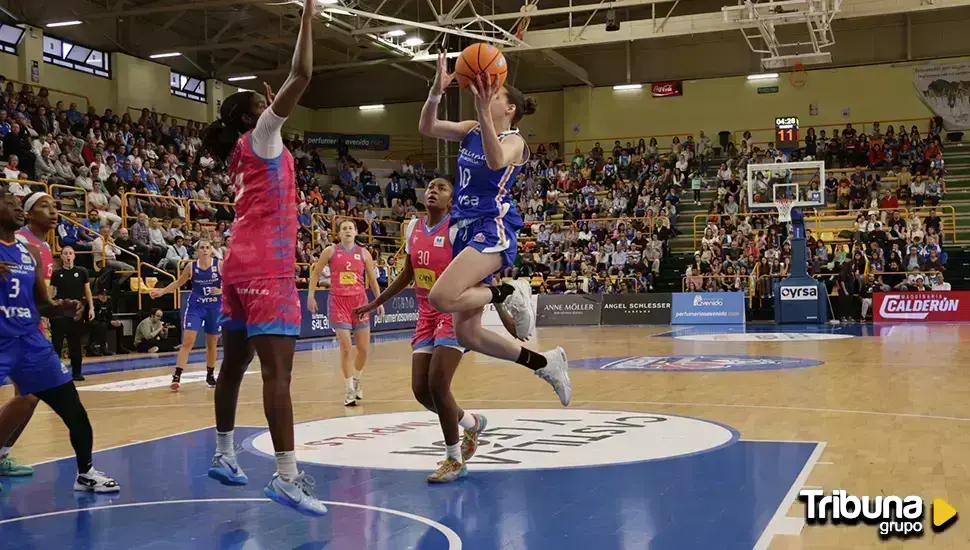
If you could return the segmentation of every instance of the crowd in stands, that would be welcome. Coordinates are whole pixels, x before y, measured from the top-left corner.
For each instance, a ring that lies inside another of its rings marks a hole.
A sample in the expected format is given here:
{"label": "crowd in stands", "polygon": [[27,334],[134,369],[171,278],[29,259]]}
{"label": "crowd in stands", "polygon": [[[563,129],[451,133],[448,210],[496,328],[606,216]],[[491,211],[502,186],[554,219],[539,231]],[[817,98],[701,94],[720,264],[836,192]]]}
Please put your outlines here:
{"label": "crowd in stands", "polygon": [[[746,170],[748,164],[818,159],[826,162],[825,196],[828,209],[837,209],[836,227],[817,236],[806,231],[808,273],[826,276],[831,290],[840,296],[864,298],[874,290],[945,288],[943,278],[948,254],[944,251],[943,222],[936,209],[946,196],[946,171],[942,152],[943,142],[935,120],[930,122],[929,131],[923,135],[915,125],[908,134],[902,126],[898,132],[891,126],[883,133],[876,122],[869,133],[860,133],[850,124],[830,137],[809,128],[804,147],[788,156],[770,146],[764,151],[743,141],[741,148],[721,165],[712,184],[718,190],[709,208],[710,216],[693,263],[684,275],[687,290],[721,291],[741,290],[756,298],[772,298],[772,284],[787,276],[791,268],[791,247],[788,224],[779,223],[776,214],[740,214],[748,198]],[[856,318],[854,308],[842,308],[841,318]]]}

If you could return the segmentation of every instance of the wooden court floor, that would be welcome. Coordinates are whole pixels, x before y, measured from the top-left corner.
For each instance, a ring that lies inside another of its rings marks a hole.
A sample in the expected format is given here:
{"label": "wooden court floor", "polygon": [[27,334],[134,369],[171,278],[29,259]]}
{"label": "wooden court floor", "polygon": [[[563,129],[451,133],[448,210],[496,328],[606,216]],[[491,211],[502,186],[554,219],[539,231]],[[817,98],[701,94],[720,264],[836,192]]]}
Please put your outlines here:
{"label": "wooden court floor", "polygon": [[[843,489],[855,495],[920,495],[928,505],[934,497],[944,498],[958,510],[970,509],[970,326],[899,326],[880,334],[822,341],[695,341],[664,335],[671,327],[541,328],[531,344],[540,349],[563,345],[571,361],[589,358],[726,355],[794,357],[822,361],[819,366],[781,370],[738,371],[616,371],[571,368],[574,391],[572,408],[642,411],[687,416],[726,424],[739,432],[743,440],[824,441],[824,450],[802,485],[826,490]],[[299,351],[292,385],[296,422],[343,416],[421,410],[410,395],[410,351],[407,339],[375,345],[364,378],[365,402],[356,408],[343,408],[337,350]],[[82,396],[95,428],[97,450],[211,426],[213,392],[196,382],[175,395],[166,388],[129,392],[82,392]],[[550,388],[524,368],[469,354],[454,382],[456,398],[467,408],[555,408],[560,406]],[[970,524],[965,519],[939,535],[929,532],[922,539],[881,542],[873,527],[804,526],[799,536],[776,536],[769,545],[771,550],[897,547],[970,548]],[[14,453],[19,460],[31,463],[72,454],[65,429],[48,408],[41,406]],[[248,376],[241,390],[238,425],[264,426],[259,375]],[[89,376],[86,386],[169,374],[170,367]],[[786,516],[804,518],[804,505],[794,500]],[[6,399],[12,391],[0,387],[0,397]]]}

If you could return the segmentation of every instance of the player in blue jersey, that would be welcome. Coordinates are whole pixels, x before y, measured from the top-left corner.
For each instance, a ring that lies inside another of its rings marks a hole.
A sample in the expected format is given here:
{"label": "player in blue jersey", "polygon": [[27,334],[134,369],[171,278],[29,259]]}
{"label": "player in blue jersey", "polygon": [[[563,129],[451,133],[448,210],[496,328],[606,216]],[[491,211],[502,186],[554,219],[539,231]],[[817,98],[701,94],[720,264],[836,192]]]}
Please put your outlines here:
{"label": "player in blue jersey", "polygon": [[[76,454],[78,472],[74,485],[74,490],[101,493],[114,493],[120,490],[119,485],[105,474],[94,469],[92,463],[93,433],[91,425],[73,382],[70,369],[62,365],[52,345],[42,334],[40,328],[41,315],[49,318],[71,314],[78,320],[83,310],[80,302],[73,300],[50,300],[40,268],[40,256],[35,247],[15,241],[15,232],[23,226],[25,219],[23,206],[16,195],[0,191],[0,380],[8,378],[15,383],[23,395],[34,395],[49,406],[58,414],[68,428],[71,442]],[[19,422],[0,422],[0,434],[7,434],[19,428]]]}
{"label": "player in blue jersey", "polygon": [[188,362],[190,352],[194,348],[199,331],[204,331],[206,338],[206,364],[207,374],[206,381],[209,388],[216,388],[214,368],[217,358],[222,303],[221,278],[219,260],[213,257],[211,243],[207,240],[200,240],[196,248],[197,259],[184,268],[178,279],[164,288],[151,290],[150,296],[155,299],[181,288],[191,280],[192,287],[188,300],[182,328],[183,342],[178,354],[176,367],[170,387],[172,391],[179,391],[182,373]]}
{"label": "player in blue jersey", "polygon": [[516,126],[524,116],[535,113],[536,104],[511,85],[501,86],[484,72],[469,86],[475,98],[476,120],[451,122],[438,119],[438,103],[455,75],[447,73],[447,61],[444,52],[439,52],[437,76],[421,114],[419,131],[426,136],[460,142],[457,166],[458,174],[451,215],[453,224],[459,229],[453,247],[454,259],[434,285],[429,295],[430,304],[441,313],[452,313],[456,337],[463,347],[489,356],[514,362],[527,367],[553,386],[563,405],[568,405],[571,397],[571,385],[568,375],[566,353],[560,348],[542,353],[537,353],[483,328],[481,322],[484,305],[500,303],[515,322],[517,335],[524,339],[530,338],[535,328],[536,313],[532,300],[531,284],[525,280],[518,280],[496,286],[486,284],[495,273],[511,265],[517,254],[517,231],[523,227],[522,219],[509,194],[516,177],[530,157],[529,148]]}

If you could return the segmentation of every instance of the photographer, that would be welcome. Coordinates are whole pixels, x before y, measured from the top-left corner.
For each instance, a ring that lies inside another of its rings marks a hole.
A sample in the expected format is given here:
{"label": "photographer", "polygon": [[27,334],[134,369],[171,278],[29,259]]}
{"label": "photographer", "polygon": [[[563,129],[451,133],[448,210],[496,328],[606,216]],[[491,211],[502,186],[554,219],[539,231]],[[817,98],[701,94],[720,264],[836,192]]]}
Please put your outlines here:
{"label": "photographer", "polygon": [[136,329],[134,339],[136,350],[140,353],[170,352],[176,350],[175,340],[168,338],[168,332],[173,326],[162,322],[163,313],[161,309],[155,309],[150,316],[147,317],[139,323]]}

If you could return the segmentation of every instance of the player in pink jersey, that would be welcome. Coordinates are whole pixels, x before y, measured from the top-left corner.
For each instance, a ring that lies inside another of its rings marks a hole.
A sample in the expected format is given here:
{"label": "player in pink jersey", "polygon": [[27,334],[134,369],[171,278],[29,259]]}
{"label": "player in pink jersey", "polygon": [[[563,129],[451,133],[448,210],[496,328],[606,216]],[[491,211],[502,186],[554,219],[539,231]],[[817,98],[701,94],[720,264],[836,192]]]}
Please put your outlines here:
{"label": "player in pink jersey", "polygon": [[[25,197],[24,205],[28,224],[16,232],[16,240],[31,246],[39,252],[41,274],[49,289],[54,266],[53,254],[46,240],[47,235],[56,227],[58,218],[55,202],[51,196],[42,192],[37,192]],[[0,471],[0,476],[26,476],[33,474],[33,468],[19,463],[10,456],[10,452],[31,419],[39,399],[33,395],[21,396],[18,389],[17,394],[0,409],[0,425],[19,425],[20,427],[7,437],[0,434]],[[48,331],[45,318],[40,327],[46,336]]]}
{"label": "player in pink jersey", "polygon": [[[371,303],[354,310],[354,316],[364,316],[378,308],[414,282],[419,308],[419,317],[412,341],[412,390],[419,403],[429,410],[438,414],[446,446],[446,457],[427,481],[433,483],[444,483],[457,480],[467,473],[466,463],[477,451],[478,437],[487,425],[486,417],[462,411],[451,392],[452,380],[465,351],[458,343],[452,321],[452,314],[440,313],[429,304],[428,295],[438,278],[452,261],[452,248],[457,227],[450,225],[449,210],[453,193],[452,183],[439,177],[430,183],[425,193],[425,203],[428,213],[425,218],[412,220],[405,231],[405,248],[407,256],[403,272]],[[515,323],[497,304],[497,310],[506,328],[514,337]],[[465,430],[459,446],[459,429]]]}
{"label": "player in pink jersey", "polygon": [[301,326],[301,307],[297,293],[295,275],[297,225],[296,194],[293,157],[284,147],[281,131],[312,79],[314,2],[307,1],[304,7],[289,76],[275,96],[266,84],[266,96],[255,92],[240,92],[226,97],[220,109],[220,118],[203,131],[201,148],[226,163],[235,192],[236,212],[229,249],[222,265],[223,322],[222,327],[224,355],[215,391],[216,438],[217,448],[208,475],[226,484],[241,485],[249,481],[236,460],[233,437],[238,392],[245,373],[255,354],[259,356],[262,375],[264,409],[276,454],[277,472],[263,491],[268,498],[310,516],[325,515],[326,507],[313,494],[314,481],[297,469],[290,384],[296,340]]}
{"label": "player in pink jersey", "polygon": [[[340,242],[325,249],[311,269],[309,294],[307,304],[311,313],[317,313],[319,306],[315,296],[318,278],[324,267],[329,265],[331,276],[331,283],[328,302],[328,320],[337,337],[341,353],[341,370],[346,383],[345,406],[355,406],[357,401],[363,399],[361,376],[369,353],[370,339],[370,319],[352,315],[354,309],[367,303],[366,289],[364,283],[364,277],[376,297],[380,292],[374,262],[368,251],[356,245],[357,227],[352,220],[344,220],[338,225]],[[357,354],[351,371],[350,356],[353,346],[351,331],[356,339]],[[377,314],[384,314],[382,309]]]}

